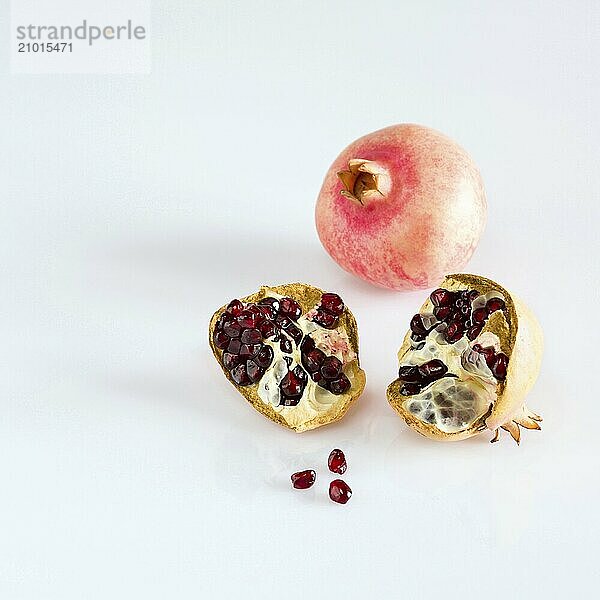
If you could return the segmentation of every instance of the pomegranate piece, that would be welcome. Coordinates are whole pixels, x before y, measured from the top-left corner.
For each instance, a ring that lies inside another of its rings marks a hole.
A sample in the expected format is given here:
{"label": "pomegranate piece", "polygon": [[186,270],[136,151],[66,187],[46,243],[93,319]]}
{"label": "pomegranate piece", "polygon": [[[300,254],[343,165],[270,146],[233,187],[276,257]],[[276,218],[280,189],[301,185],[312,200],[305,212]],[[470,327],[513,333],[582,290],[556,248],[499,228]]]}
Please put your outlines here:
{"label": "pomegranate piece", "polygon": [[[255,408],[270,418],[297,431],[310,429],[339,418],[351,401],[361,393],[364,386],[364,374],[358,365],[356,325],[352,314],[346,310],[342,299],[335,293],[315,293],[316,289],[302,284],[291,284],[272,288],[280,298],[269,295],[254,301],[259,293],[242,300],[235,299],[212,316],[209,340],[213,351],[231,381]],[[293,407],[300,403],[308,391],[308,401],[323,418],[315,419],[315,411],[273,411],[274,405]],[[322,402],[322,392],[314,384],[319,384],[333,395],[350,394],[342,405],[334,401]],[[306,320],[300,318],[303,310],[301,302],[307,304]],[[344,369],[353,376],[350,380],[342,371],[342,362],[338,357],[343,358]],[[340,315],[344,315],[344,326],[338,329]],[[326,358],[325,368],[326,378],[320,371]],[[315,317],[315,326],[307,324]]]}
{"label": "pomegranate piece", "polygon": [[342,450],[338,449],[333,449],[330,454],[328,458],[328,467],[330,471],[339,474],[344,474],[347,468],[347,464],[345,456]]}
{"label": "pomegranate piece", "polygon": [[291,475],[292,486],[296,489],[307,489],[311,487],[315,482],[316,478],[316,474],[314,470],[305,470],[303,471],[297,472]]}
{"label": "pomegranate piece", "polygon": [[340,296],[334,293],[326,293],[322,295],[321,300],[320,306],[325,310],[330,313],[336,316],[341,316],[344,311],[345,306]]}
{"label": "pomegranate piece", "polygon": [[[540,366],[542,335],[536,320],[527,309],[506,290],[492,281],[479,276],[455,274],[447,277],[437,289],[432,292],[418,314],[411,319],[409,333],[400,349],[398,377],[388,388],[388,400],[409,425],[428,437],[445,440],[465,439],[488,429],[495,432],[494,441],[498,439],[499,428],[508,431],[515,441],[520,441],[520,427],[539,430],[539,417],[528,410],[524,403],[525,395],[532,385]],[[415,337],[427,337],[427,344],[414,344]]]}
{"label": "pomegranate piece", "polygon": [[346,504],[349,500],[352,495],[352,491],[346,482],[340,479],[336,479],[331,482],[329,488],[329,496],[331,500],[337,503],[342,504]]}

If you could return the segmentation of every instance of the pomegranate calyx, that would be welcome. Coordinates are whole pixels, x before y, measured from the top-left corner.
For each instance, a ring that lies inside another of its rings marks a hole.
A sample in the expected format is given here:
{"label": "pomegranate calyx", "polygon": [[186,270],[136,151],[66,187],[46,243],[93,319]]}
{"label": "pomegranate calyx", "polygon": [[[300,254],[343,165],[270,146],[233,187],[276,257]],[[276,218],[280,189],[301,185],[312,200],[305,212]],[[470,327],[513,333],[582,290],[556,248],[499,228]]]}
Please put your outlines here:
{"label": "pomegranate calyx", "polygon": [[348,164],[348,170],[340,171],[336,174],[345,188],[340,192],[342,196],[362,206],[364,206],[373,200],[385,198],[390,191],[391,183],[390,177],[386,169],[376,162],[363,159],[351,159]]}

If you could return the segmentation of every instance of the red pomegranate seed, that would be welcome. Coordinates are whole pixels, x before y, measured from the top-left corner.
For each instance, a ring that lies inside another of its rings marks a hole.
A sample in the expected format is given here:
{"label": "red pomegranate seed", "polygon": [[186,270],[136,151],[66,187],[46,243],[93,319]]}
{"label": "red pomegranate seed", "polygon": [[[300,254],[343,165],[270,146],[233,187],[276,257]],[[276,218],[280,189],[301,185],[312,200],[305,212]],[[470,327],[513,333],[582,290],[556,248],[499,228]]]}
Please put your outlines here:
{"label": "red pomegranate seed", "polygon": [[286,316],[295,321],[301,316],[302,310],[299,304],[294,299],[287,297],[280,299],[280,304],[279,311],[282,315]]}
{"label": "red pomegranate seed", "polygon": [[484,306],[473,311],[472,315],[472,319],[473,323],[484,323],[488,316],[488,312],[486,308]]}
{"label": "red pomegranate seed", "polygon": [[220,349],[225,349],[229,345],[230,339],[223,331],[216,331],[213,338],[216,346]]}
{"label": "red pomegranate seed", "polygon": [[249,385],[251,382],[247,372],[245,364],[240,364],[231,371],[231,376],[235,383],[242,386]]}
{"label": "red pomegranate seed", "polygon": [[247,359],[255,355],[261,348],[260,344],[255,345],[247,344],[242,344],[239,351],[239,354],[242,359]]}
{"label": "red pomegranate seed", "polygon": [[240,315],[240,314],[244,308],[244,307],[243,303],[239,300],[237,299],[233,299],[229,304],[226,309],[227,312],[232,315],[236,317]]}
{"label": "red pomegranate seed", "polygon": [[410,328],[413,333],[420,335],[426,334],[427,330],[425,326],[421,314],[415,314],[412,318],[410,324]]}
{"label": "red pomegranate seed", "polygon": [[259,326],[259,330],[263,338],[266,339],[274,335],[277,331],[277,327],[273,322],[266,320]]}
{"label": "red pomegranate seed", "polygon": [[304,389],[306,382],[302,380],[302,378],[298,370],[298,366],[293,371],[289,371],[280,382],[280,389],[283,394],[288,397],[296,397],[301,395]]}
{"label": "red pomegranate seed", "polygon": [[314,483],[316,479],[316,474],[314,470],[307,470],[303,471],[292,474],[291,478],[292,484],[295,489],[307,489],[311,487]]}
{"label": "red pomegranate seed", "polygon": [[459,340],[462,336],[464,329],[463,322],[456,320],[449,323],[445,333],[445,337],[448,342],[455,342]]}
{"label": "red pomegranate seed", "polygon": [[322,308],[336,316],[340,316],[344,311],[345,306],[340,296],[334,293],[326,293],[322,295],[320,304]]}
{"label": "red pomegranate seed", "polygon": [[321,365],[320,371],[323,376],[327,379],[333,379],[337,377],[340,373],[342,366],[341,361],[337,358],[333,356],[327,356],[323,361]]}
{"label": "red pomegranate seed", "polygon": [[448,306],[453,303],[454,298],[454,294],[446,289],[438,288],[431,293],[430,297],[431,301],[436,307],[441,306]]}
{"label": "red pomegranate seed", "polygon": [[241,358],[236,354],[232,354],[228,352],[223,352],[223,364],[227,370],[231,370],[241,363]]}
{"label": "red pomegranate seed", "polygon": [[487,309],[490,314],[498,310],[503,310],[505,307],[505,303],[502,299],[498,298],[492,298],[487,302],[486,307]]}
{"label": "red pomegranate seed", "polygon": [[446,320],[450,315],[452,311],[452,307],[450,306],[446,306],[442,307],[436,307],[433,312],[436,317],[442,321]]}
{"label": "red pomegranate seed", "polygon": [[264,345],[259,352],[255,355],[254,360],[259,366],[266,369],[270,366],[274,357],[274,353],[272,348],[268,345]]}
{"label": "red pomegranate seed", "polygon": [[332,501],[342,504],[346,504],[352,495],[352,491],[350,487],[344,481],[340,479],[336,479],[331,482],[329,488],[329,496]]}
{"label": "red pomegranate seed", "polygon": [[351,386],[349,379],[342,373],[338,378],[328,382],[329,384],[328,388],[330,392],[336,395],[340,395],[346,392]]}
{"label": "red pomegranate seed", "polygon": [[238,339],[232,339],[227,347],[227,351],[232,354],[239,354],[242,345],[240,340]]}
{"label": "red pomegranate seed", "polygon": [[254,360],[248,360],[246,364],[247,373],[249,378],[252,383],[257,383],[264,374],[264,369],[259,366]]}
{"label": "red pomegranate seed", "polygon": [[328,458],[328,464],[329,470],[335,473],[340,474],[344,474],[347,468],[347,464],[346,459],[344,453],[341,449],[333,449],[330,454]]}
{"label": "red pomegranate seed", "polygon": [[470,327],[467,332],[467,336],[470,341],[472,341],[477,338],[483,329],[484,325],[484,323],[480,323],[480,324]]}
{"label": "red pomegranate seed", "polygon": [[257,329],[246,329],[241,334],[241,338],[242,343],[247,344],[256,344],[261,342],[262,338],[261,332]]}
{"label": "red pomegranate seed", "polygon": [[448,369],[446,365],[442,361],[438,359],[434,359],[423,364],[418,367],[418,371],[421,377],[421,379],[425,381],[436,380],[440,378],[447,373]]}
{"label": "red pomegranate seed", "polygon": [[243,328],[254,328],[258,325],[260,320],[259,315],[254,313],[248,309],[247,309],[242,312],[238,318],[239,325]]}
{"label": "red pomegranate seed", "polygon": [[332,329],[338,326],[339,319],[337,316],[324,310],[320,308],[318,308],[312,320],[316,323],[322,327],[326,329]]}
{"label": "red pomegranate seed", "polygon": [[224,325],[223,331],[231,338],[237,338],[240,336],[242,329],[240,325],[235,322]]}
{"label": "red pomegranate seed", "polygon": [[410,382],[416,382],[420,377],[417,366],[409,365],[404,365],[399,367],[398,378],[403,381]]}
{"label": "red pomegranate seed", "polygon": [[406,383],[401,387],[400,393],[405,396],[410,396],[418,394],[421,390],[421,386],[417,383]]}
{"label": "red pomegranate seed", "polygon": [[497,380],[502,381],[506,378],[508,363],[509,359],[506,355],[502,353],[498,353],[495,357],[493,362],[491,368],[492,373]]}
{"label": "red pomegranate seed", "polygon": [[309,373],[313,373],[319,369],[325,358],[325,354],[318,348],[315,348],[308,352],[302,355],[302,363],[309,372]]}

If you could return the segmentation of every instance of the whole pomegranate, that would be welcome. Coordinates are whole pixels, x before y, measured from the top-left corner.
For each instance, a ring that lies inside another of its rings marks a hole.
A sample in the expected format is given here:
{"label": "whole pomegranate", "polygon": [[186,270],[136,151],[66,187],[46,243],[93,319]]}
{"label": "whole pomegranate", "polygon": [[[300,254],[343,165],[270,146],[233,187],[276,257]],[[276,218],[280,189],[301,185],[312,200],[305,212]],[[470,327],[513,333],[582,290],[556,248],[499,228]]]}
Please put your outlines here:
{"label": "whole pomegranate", "polygon": [[485,225],[487,208],[483,184],[476,165],[465,151],[445,135],[426,127],[413,124],[401,124],[388,127],[361,137],[346,148],[333,163],[326,175],[316,204],[316,225],[319,237],[327,251],[342,268],[376,285],[397,290],[411,290],[432,287],[447,273],[462,270],[474,251]]}

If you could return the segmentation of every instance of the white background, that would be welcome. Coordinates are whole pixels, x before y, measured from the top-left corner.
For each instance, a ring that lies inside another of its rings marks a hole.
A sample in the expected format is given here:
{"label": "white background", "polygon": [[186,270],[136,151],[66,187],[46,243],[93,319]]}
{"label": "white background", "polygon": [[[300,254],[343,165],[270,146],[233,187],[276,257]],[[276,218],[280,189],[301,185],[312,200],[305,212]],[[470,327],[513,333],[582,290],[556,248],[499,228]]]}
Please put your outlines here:
{"label": "white background", "polygon": [[[591,598],[598,590],[599,468],[597,364],[598,248],[600,7],[597,2],[205,2],[153,2],[151,75],[8,75],[8,47],[2,47],[0,173],[3,189],[1,215],[0,597],[4,600],[175,598]],[[543,432],[524,432],[520,448],[505,436],[492,446],[487,435],[449,446],[426,440],[407,428],[385,401],[385,387],[396,373],[396,352],[407,323],[427,292],[402,294],[376,289],[344,273],[322,250],[313,226],[313,207],[324,173],[339,151],[357,136],[395,122],[418,122],[437,128],[459,141],[480,164],[489,200],[489,225],[468,269],[491,277],[521,295],[539,315],[547,340],[543,370],[528,404],[544,416]],[[302,280],[341,293],[359,320],[368,389],[343,422],[298,436],[255,413],[226,381],[208,349],[206,327],[212,311],[231,298],[255,291],[260,284]],[[353,497],[345,507],[327,500],[326,455],[336,445],[347,452]],[[318,483],[304,494],[290,489],[290,473],[316,466]]]}

